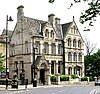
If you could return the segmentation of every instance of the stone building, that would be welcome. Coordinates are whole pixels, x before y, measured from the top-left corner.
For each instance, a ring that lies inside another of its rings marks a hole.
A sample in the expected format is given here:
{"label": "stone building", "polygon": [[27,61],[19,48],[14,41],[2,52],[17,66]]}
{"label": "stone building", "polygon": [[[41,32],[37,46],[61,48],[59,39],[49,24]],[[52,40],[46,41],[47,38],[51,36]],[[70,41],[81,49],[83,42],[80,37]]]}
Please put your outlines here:
{"label": "stone building", "polygon": [[47,84],[51,84],[50,79],[50,75],[67,74],[77,74],[82,77],[83,75],[84,77],[84,42],[76,24],[73,17],[73,21],[68,23],[62,24],[60,22],[60,18],[55,17],[55,15],[53,14],[48,15],[48,21],[44,21],[27,17],[24,16],[24,10],[23,12],[24,6],[22,6],[22,5],[17,8],[17,21],[16,25],[12,34],[10,45],[10,66],[11,64],[10,71],[10,75],[11,77],[14,72],[17,72],[19,80],[21,77],[22,71],[25,75],[25,79],[28,79],[29,84],[30,83],[32,82],[32,78],[36,78],[38,82],[39,81],[44,82]]}

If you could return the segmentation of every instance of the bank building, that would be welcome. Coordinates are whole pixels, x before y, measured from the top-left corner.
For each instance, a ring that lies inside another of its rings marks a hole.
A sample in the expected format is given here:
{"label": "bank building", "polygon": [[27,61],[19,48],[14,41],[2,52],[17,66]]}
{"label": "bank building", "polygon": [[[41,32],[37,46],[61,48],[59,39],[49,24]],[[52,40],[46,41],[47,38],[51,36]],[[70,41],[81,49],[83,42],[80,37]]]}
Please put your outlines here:
{"label": "bank building", "polygon": [[23,5],[19,5],[17,9],[17,21],[13,32],[10,40],[10,50],[9,65],[10,63],[9,74],[11,78],[13,74],[15,71],[18,75],[18,79],[20,79],[21,74],[24,73],[25,80],[26,79],[28,79],[28,83],[31,83],[34,78],[38,81],[36,82],[42,81],[40,82],[45,82],[45,84],[51,84],[50,77],[52,75],[56,75],[67,74],[71,75],[72,74],[77,74],[82,77],[84,77],[84,41],[81,35],[75,22],[74,18],[74,16],[72,21],[68,23],[61,24],[60,22],[60,18],[55,17],[55,15],[53,14],[48,15],[48,21],[44,21],[37,19],[32,18],[24,16],[24,7]]}

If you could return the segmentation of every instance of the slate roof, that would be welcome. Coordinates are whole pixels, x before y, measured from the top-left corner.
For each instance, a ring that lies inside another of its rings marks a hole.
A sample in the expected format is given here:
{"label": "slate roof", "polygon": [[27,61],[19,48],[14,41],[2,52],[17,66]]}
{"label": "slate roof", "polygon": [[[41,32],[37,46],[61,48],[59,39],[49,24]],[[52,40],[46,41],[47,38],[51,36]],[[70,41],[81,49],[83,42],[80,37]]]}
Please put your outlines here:
{"label": "slate roof", "polygon": [[[44,21],[32,18],[26,17],[24,16],[23,24],[24,22],[23,26],[24,24],[23,29],[28,29],[28,31],[32,31],[32,32],[34,36],[43,37],[43,33],[42,30],[44,27],[48,22],[49,21]],[[56,39],[62,39],[61,25],[54,24],[56,25],[54,27],[52,26],[54,30],[56,33]],[[52,24],[51,23],[51,25],[52,25]]]}
{"label": "slate roof", "polygon": [[24,17],[24,24],[23,28],[28,29],[28,30],[33,32],[33,34],[39,34],[40,36],[41,33],[40,28],[41,24],[45,23],[45,21],[40,20],[27,17]]}
{"label": "slate roof", "polygon": [[70,26],[73,22],[69,22],[69,23],[62,24],[62,26],[63,36],[65,37],[68,30]]}

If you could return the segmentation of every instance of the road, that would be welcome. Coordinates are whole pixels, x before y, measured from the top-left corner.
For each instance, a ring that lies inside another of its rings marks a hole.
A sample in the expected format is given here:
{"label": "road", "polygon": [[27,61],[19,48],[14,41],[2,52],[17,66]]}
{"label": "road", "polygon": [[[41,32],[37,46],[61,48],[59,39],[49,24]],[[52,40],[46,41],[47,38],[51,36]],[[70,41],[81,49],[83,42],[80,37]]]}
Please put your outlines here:
{"label": "road", "polygon": [[98,86],[64,86],[62,87],[48,87],[38,88],[34,88],[29,90],[15,91],[5,91],[1,92],[0,90],[0,94],[98,94],[94,92],[97,90],[100,91],[100,87]]}

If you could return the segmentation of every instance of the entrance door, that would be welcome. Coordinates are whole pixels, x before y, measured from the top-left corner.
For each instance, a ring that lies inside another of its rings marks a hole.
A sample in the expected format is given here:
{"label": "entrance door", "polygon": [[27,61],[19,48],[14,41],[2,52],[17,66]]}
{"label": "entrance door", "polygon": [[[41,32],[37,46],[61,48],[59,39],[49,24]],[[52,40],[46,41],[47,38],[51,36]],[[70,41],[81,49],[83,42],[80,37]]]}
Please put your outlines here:
{"label": "entrance door", "polygon": [[45,84],[45,71],[46,70],[42,69],[40,71],[40,80],[43,85]]}

